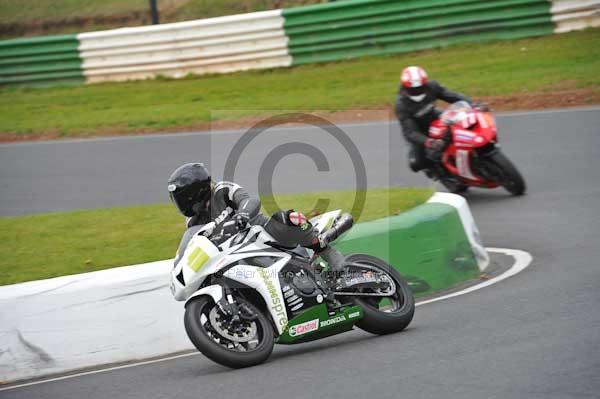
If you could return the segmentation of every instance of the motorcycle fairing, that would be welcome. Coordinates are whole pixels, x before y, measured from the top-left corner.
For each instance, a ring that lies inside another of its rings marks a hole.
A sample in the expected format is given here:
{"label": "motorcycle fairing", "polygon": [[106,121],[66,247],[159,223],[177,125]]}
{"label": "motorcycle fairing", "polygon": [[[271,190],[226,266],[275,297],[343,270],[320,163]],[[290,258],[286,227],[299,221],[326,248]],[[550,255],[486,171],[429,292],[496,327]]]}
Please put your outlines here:
{"label": "motorcycle fairing", "polygon": [[473,151],[491,143],[495,143],[497,139],[496,126],[493,116],[488,113],[472,109],[464,104],[459,103],[457,107],[452,106],[438,119],[433,121],[429,129],[429,138],[443,139],[447,131],[446,124],[450,123],[450,131],[452,135],[452,139],[442,155],[441,163],[451,174],[461,177],[467,184],[490,187],[496,187],[498,183],[488,181],[477,175],[473,167]]}
{"label": "motorcycle fairing", "polygon": [[341,214],[341,210],[334,210],[317,216],[310,219],[310,223],[312,224],[314,229],[320,233],[323,233],[329,229],[332,225],[335,219]]}
{"label": "motorcycle fairing", "polygon": [[[185,301],[195,293],[207,277],[228,266],[243,259],[260,256],[275,257],[283,257],[287,255],[265,244],[273,239],[261,226],[252,226],[245,238],[241,243],[231,246],[231,242],[234,237],[221,244],[222,252],[207,238],[200,234],[194,236],[187,245],[183,255],[171,272],[171,290],[176,300]],[[237,249],[242,249],[246,252],[235,253]]]}
{"label": "motorcycle fairing", "polygon": [[277,339],[277,343],[282,344],[293,344],[320,339],[330,335],[338,334],[342,332],[351,330],[356,322],[360,320],[363,316],[363,310],[358,306],[352,306],[334,313],[330,315],[325,304],[320,304],[309,308],[290,320],[285,330]]}
{"label": "motorcycle fairing", "polygon": [[256,290],[262,297],[265,302],[279,334],[281,334],[287,325],[288,319],[285,303],[282,293],[279,276],[280,271],[291,258],[291,256],[284,254],[284,256],[270,267],[264,268],[247,265],[237,265],[228,269],[223,275],[232,280],[237,281]]}
{"label": "motorcycle fairing", "polygon": [[470,165],[470,156],[469,152],[465,150],[461,150],[457,149],[456,152],[455,162],[458,173],[459,176],[472,180],[481,180],[476,176],[475,176],[471,170]]}

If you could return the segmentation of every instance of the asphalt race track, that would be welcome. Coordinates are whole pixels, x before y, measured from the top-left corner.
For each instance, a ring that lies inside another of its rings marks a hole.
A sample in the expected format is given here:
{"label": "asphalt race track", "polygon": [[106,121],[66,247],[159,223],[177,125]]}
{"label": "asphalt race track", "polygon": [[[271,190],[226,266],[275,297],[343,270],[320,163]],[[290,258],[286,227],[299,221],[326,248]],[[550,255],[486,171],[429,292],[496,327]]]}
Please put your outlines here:
{"label": "asphalt race track", "polygon": [[[600,387],[600,205],[600,109],[514,114],[499,116],[500,137],[504,150],[522,171],[529,185],[528,195],[513,199],[501,190],[474,190],[467,195],[486,246],[523,249],[533,254],[533,264],[519,275],[477,292],[419,307],[411,326],[404,333],[378,337],[358,330],[312,343],[276,348],[268,364],[241,370],[228,370],[198,355],[8,390],[0,392],[0,398],[279,398],[283,397],[304,398],[597,398]],[[216,137],[206,134],[92,140],[84,142],[24,144],[0,147],[0,215],[7,215],[56,210],[166,201],[165,179],[178,164],[216,154],[233,145],[240,134],[233,131]],[[344,127],[361,152],[367,166],[369,186],[428,184],[425,179],[409,172],[405,166],[405,149],[396,129],[385,122]],[[325,150],[331,171],[318,173],[314,164],[305,155],[292,155],[280,162],[274,179],[275,191],[311,191],[354,187],[353,173],[347,171],[347,156],[335,142]],[[292,129],[270,134],[265,140],[279,143],[303,139],[317,146],[315,129]],[[244,166],[235,179],[251,188],[256,186],[256,167]],[[213,157],[207,163],[215,170],[222,170],[224,160]],[[253,160],[264,147],[260,144],[243,154]]]}

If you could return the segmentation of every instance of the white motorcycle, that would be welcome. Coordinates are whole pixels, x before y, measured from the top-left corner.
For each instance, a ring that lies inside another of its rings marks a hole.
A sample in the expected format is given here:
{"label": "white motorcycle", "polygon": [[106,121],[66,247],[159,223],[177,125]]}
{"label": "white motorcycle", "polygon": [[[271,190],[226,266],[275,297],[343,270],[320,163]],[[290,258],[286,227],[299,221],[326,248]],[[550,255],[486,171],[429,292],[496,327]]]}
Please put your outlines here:
{"label": "white motorcycle", "polygon": [[[185,328],[189,338],[198,350],[213,361],[232,368],[248,367],[262,363],[270,356],[275,343],[290,344],[311,341],[351,330],[355,326],[377,335],[401,331],[409,325],[414,315],[414,298],[409,286],[397,271],[382,260],[366,254],[348,255],[342,273],[328,273],[313,250],[302,247],[290,248],[281,246],[262,226],[250,226],[231,233],[223,233],[210,239],[204,236],[201,229],[190,241],[171,274],[171,290],[176,300],[185,302]],[[320,234],[326,234],[331,242],[352,227],[352,217],[337,210],[315,217],[310,221]],[[226,223],[223,230],[228,232],[235,222]]]}

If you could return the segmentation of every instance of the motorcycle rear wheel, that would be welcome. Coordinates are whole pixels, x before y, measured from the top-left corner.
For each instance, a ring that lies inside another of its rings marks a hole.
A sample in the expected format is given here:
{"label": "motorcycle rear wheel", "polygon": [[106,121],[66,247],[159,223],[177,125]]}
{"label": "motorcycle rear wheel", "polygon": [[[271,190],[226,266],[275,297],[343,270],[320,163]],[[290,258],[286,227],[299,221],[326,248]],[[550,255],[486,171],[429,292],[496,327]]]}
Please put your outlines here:
{"label": "motorcycle rear wheel", "polygon": [[247,343],[241,344],[230,339],[233,334],[228,337],[218,330],[224,331],[222,326],[213,326],[214,313],[211,320],[211,313],[218,309],[211,297],[201,296],[190,301],[186,306],[184,317],[185,330],[190,340],[199,351],[207,357],[215,362],[230,368],[242,368],[257,365],[267,360],[274,348],[274,332],[271,323],[262,312],[249,302],[244,303],[258,316],[253,320],[255,333],[259,342],[254,347]]}
{"label": "motorcycle rear wheel", "polygon": [[346,262],[353,263],[364,264],[378,269],[389,276],[393,281],[396,286],[396,297],[392,302],[393,310],[380,308],[380,303],[383,299],[374,297],[368,298],[353,297],[353,301],[363,309],[363,318],[355,324],[360,328],[371,333],[380,335],[393,333],[403,331],[410,323],[414,315],[415,307],[413,294],[404,278],[394,269],[381,259],[365,254],[353,254],[346,257]]}

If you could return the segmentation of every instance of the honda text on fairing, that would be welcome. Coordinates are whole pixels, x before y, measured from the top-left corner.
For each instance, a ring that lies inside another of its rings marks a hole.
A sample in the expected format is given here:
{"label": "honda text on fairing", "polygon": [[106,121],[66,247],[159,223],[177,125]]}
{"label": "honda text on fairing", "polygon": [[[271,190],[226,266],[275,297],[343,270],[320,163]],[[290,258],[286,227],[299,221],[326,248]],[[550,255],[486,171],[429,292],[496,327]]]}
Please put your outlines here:
{"label": "honda text on fairing", "polygon": [[[246,367],[262,363],[270,356],[275,343],[292,344],[314,340],[351,330],[355,326],[375,334],[385,334],[401,331],[411,322],[414,312],[414,299],[408,285],[398,272],[378,258],[362,254],[347,255],[342,273],[327,273],[313,250],[303,247],[290,248],[279,245],[260,225],[244,226],[233,221],[225,223],[222,233],[209,239],[200,231],[193,236],[171,273],[171,289],[176,300],[185,302],[185,328],[189,338],[198,350],[213,361],[232,368]],[[312,219],[311,224],[331,242],[352,227],[352,217],[339,211],[332,211]]]}
{"label": "honda text on fairing", "polygon": [[451,105],[448,109],[441,114],[440,118],[432,122],[428,132],[431,139],[449,141],[441,155],[441,159],[437,159],[434,172],[439,178],[442,184],[452,192],[463,192],[471,186],[490,188],[501,186],[514,195],[522,195],[526,188],[525,182],[520,173],[510,160],[501,152],[498,141],[496,124],[492,114],[477,107],[473,108],[467,102],[461,101]]}

